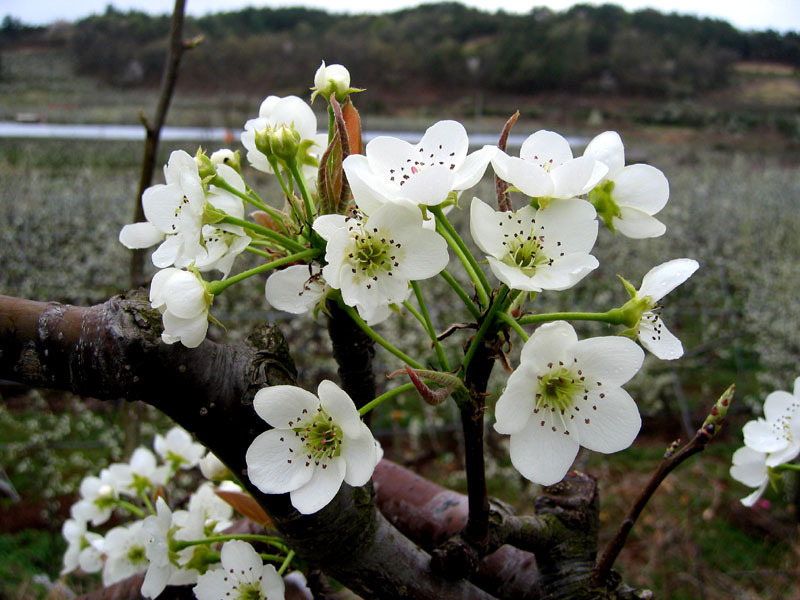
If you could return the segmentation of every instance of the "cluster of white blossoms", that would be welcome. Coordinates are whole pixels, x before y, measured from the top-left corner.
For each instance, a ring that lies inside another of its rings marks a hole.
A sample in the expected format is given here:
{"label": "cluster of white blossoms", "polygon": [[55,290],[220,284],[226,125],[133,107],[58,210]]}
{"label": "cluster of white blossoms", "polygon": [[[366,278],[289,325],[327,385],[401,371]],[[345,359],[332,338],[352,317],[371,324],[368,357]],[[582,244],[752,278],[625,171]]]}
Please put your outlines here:
{"label": "cluster of white blossoms", "polygon": [[734,453],[730,473],[733,478],[750,487],[756,488],[753,492],[741,500],[744,505],[753,506],[764,492],[776,468],[784,467],[800,455],[800,376],[794,382],[793,394],[786,391],[774,391],[766,397],[763,408],[764,416],[748,422],[743,429],[745,445]]}
{"label": "cluster of white blossoms", "polygon": [[[455,289],[459,284],[446,272],[452,248],[475,286],[475,296],[462,288],[455,290],[478,321],[495,318],[494,308],[526,341],[522,356],[494,410],[497,431],[511,436],[512,463],[528,478],[543,485],[561,480],[581,446],[606,453],[627,448],[640,430],[637,405],[621,387],[639,370],[644,357],[639,344],[662,360],[682,356],[683,346],[660,319],[660,299],[695,273],[699,263],[689,258],[672,259],[646,273],[639,289],[622,279],[630,298],[622,307],[587,318],[627,326],[620,336],[580,340],[565,319],[541,325],[529,339],[521,326],[546,320],[525,307],[535,294],[571,289],[600,266],[593,252],[601,220],[613,233],[636,239],[661,236],[667,228],[654,216],[667,204],[670,188],[662,172],[648,165],[626,165],[622,140],[616,132],[604,132],[590,141],[582,156],[574,156],[568,140],[553,131],[539,130],[526,138],[517,157],[491,144],[473,151],[464,125],[448,119],[433,124],[416,145],[387,135],[374,138],[359,154],[361,131],[350,95],[356,91],[344,66],[321,64],[314,79],[313,96],[324,97],[330,112],[329,133],[318,133],[317,117],[309,104],[297,96],[268,96],[260,106],[258,117],[245,122],[241,140],[251,167],[276,176],[284,194],[282,208],[265,205],[242,179],[238,155],[226,149],[206,158],[176,151],[165,169],[166,184],[150,188],[142,198],[148,222],[125,226],[119,238],[131,248],[161,243],[152,259],[161,270],[151,284],[150,301],[163,315],[165,342],[197,347],[206,336],[212,297],[241,278],[272,270],[265,284],[265,298],[273,308],[295,314],[325,311],[328,303],[339,303],[366,332],[408,301],[416,283],[442,274]],[[294,506],[302,513],[316,512],[330,502],[343,483],[362,486],[370,477],[380,452],[351,399],[333,383],[326,380],[315,395],[295,387],[281,386],[260,391],[253,406],[271,428],[258,437],[247,452],[248,477],[264,493],[289,493]],[[481,265],[446,218],[447,209],[469,208],[469,231],[498,285],[493,290]],[[484,177],[491,164],[494,175],[508,185],[496,209],[477,197],[462,203],[461,196]],[[215,268],[227,278],[236,256],[246,249],[265,258],[266,264],[217,282],[204,282],[200,273]],[[244,219],[244,202],[258,208],[252,224]],[[434,345],[438,344],[432,323],[424,323]],[[502,329],[499,320],[477,333]],[[451,370],[439,351],[440,371]],[[394,353],[413,367],[401,351]]]}
{"label": "cluster of white blossoms", "polygon": [[[128,463],[116,463],[102,470],[98,476],[86,476],[80,487],[80,498],[71,508],[71,517],[63,524],[62,533],[68,545],[63,560],[62,575],[77,570],[87,573],[101,573],[103,584],[107,586],[139,573],[145,573],[140,593],[147,598],[157,598],[168,585],[194,585],[195,596],[201,600],[229,597],[222,589],[239,592],[242,598],[283,598],[285,584],[272,564],[265,565],[250,545],[242,541],[223,541],[231,536],[222,537],[216,545],[221,546],[221,561],[207,550],[207,542],[232,524],[235,509],[216,492],[241,494],[239,486],[227,479],[218,485],[208,481],[201,483],[185,502],[185,509],[172,510],[165,499],[173,477],[178,471],[201,467],[204,474],[215,476],[224,475],[221,463],[183,429],[174,426],[165,436],[157,435],[154,444],[155,453],[144,447],[137,448]],[[109,528],[107,524],[116,510],[119,520],[132,516],[134,520]],[[229,572],[233,564],[237,564],[236,573]]]}

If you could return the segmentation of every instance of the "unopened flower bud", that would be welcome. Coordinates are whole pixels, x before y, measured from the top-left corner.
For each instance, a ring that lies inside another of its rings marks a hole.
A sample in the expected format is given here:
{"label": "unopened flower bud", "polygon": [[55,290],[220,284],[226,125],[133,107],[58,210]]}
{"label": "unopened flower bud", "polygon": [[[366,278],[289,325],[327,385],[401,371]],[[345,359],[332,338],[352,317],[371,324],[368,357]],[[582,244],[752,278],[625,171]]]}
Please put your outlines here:
{"label": "unopened flower bud", "polygon": [[361,90],[350,87],[350,73],[345,67],[339,64],[334,64],[327,66],[323,60],[315,74],[312,100],[318,95],[322,95],[326,100],[330,99],[331,94],[335,94],[336,100],[342,103],[350,93]]}
{"label": "unopened flower bud", "polygon": [[300,137],[298,133],[283,123],[282,125],[272,132],[270,139],[270,143],[272,154],[283,161],[290,162],[296,159],[299,147]]}
{"label": "unopened flower bud", "polygon": [[217,481],[225,480],[230,474],[228,469],[213,453],[209,452],[199,461],[199,466],[202,473],[208,480]]}
{"label": "unopened flower bud", "polygon": [[225,164],[231,167],[239,173],[241,174],[241,169],[240,156],[238,150],[234,152],[229,149],[221,149],[214,152],[210,157],[211,162],[215,165]]}

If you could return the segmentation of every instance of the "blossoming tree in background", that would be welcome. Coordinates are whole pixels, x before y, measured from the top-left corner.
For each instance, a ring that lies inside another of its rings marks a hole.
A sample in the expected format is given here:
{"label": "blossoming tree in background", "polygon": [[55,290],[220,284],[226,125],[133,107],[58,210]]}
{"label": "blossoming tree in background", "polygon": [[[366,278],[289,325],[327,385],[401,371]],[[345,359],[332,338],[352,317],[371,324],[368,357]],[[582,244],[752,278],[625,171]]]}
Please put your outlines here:
{"label": "blossoming tree in background", "polygon": [[[664,234],[667,227],[653,216],[668,202],[668,180],[650,165],[626,165],[622,141],[616,132],[600,133],[577,158],[564,137],[548,130],[530,134],[516,157],[506,153],[504,141],[516,118],[510,119],[497,145],[471,151],[467,132],[458,121],[439,121],[415,144],[383,135],[363,146],[348,70],[323,63],[314,77],[313,95],[328,103],[327,133],[320,134],[315,114],[303,98],[269,96],[241,133],[247,161],[230,149],[196,155],[174,151],[165,168],[165,183],[148,188],[142,199],[146,221],[124,226],[119,241],[131,249],[157,246],[151,257],[157,269],[146,301],[134,295],[91,309],[63,309],[3,305],[15,331],[4,331],[3,376],[64,387],[101,397],[140,398],[158,407],[183,426],[156,440],[155,453],[141,447],[130,460],[87,477],[63,531],[69,544],[63,571],[101,572],[105,586],[142,572],[141,595],[154,599],[170,585],[192,585],[196,598],[283,598],[285,574],[305,574],[314,593],[321,593],[319,569],[365,597],[566,598],[646,597],[622,584],[610,569],[643,505],[667,473],[713,438],[731,401],[732,389],[723,393],[694,439],[680,450],[674,447],[598,561],[596,490],[590,477],[570,470],[580,447],[605,454],[626,449],[642,427],[637,403],[623,386],[639,372],[646,350],[662,360],[679,359],[684,347],[662,322],[660,301],[699,269],[696,260],[674,257],[646,273],[638,290],[619,274],[629,300],[598,311],[541,312],[537,296],[570,289],[592,274],[603,258],[592,254],[601,221],[627,244]],[[432,406],[454,401],[461,416],[468,494],[438,508],[459,507],[456,520],[438,518],[436,499],[448,493],[385,460],[366,422],[370,412],[411,389]],[[206,340],[215,298],[246,278],[265,277],[265,300],[274,308],[303,316],[312,326],[326,319],[342,382],[322,381],[315,393],[294,386],[295,368],[278,333],[270,329],[230,347]],[[734,456],[733,476],[758,490],[745,500],[751,504],[768,483],[768,473],[800,453],[797,384],[794,395],[777,391],[767,399],[765,418],[745,427],[745,447]],[[508,437],[511,462],[524,478],[547,487],[535,515],[520,517],[486,494],[483,439],[486,418],[495,431]],[[411,313],[430,342],[431,354],[416,356],[380,334],[380,325],[399,311]],[[377,344],[409,380],[376,396],[370,359]],[[425,284],[440,277],[452,294],[445,322],[434,322]],[[178,506],[174,474],[198,465],[210,479]],[[247,166],[275,177],[283,193],[278,202],[263,200],[247,182]],[[24,374],[18,366],[26,334],[48,350]],[[473,198],[468,191],[491,169],[497,181],[497,198]],[[497,360],[511,371],[498,398],[490,395],[487,382]],[[581,321],[606,323],[610,334],[586,338],[572,325]],[[231,528],[234,508],[252,521],[248,531]],[[245,251],[264,261],[244,271],[235,266]],[[459,231],[450,216],[468,210],[470,231]],[[115,511],[132,520],[110,529],[106,524]],[[514,343],[522,348],[516,366],[507,354]],[[513,567],[513,584],[496,563]]]}

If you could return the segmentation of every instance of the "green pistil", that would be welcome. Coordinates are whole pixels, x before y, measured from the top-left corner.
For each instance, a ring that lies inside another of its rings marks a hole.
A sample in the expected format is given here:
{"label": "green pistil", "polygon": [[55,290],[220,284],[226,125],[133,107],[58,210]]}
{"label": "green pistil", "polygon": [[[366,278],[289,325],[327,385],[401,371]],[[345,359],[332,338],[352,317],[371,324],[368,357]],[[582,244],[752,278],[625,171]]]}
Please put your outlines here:
{"label": "green pistil", "polygon": [[541,377],[539,381],[539,391],[536,395],[536,409],[554,408],[558,411],[565,411],[573,406],[575,397],[581,393],[583,385],[567,367],[561,367]]}
{"label": "green pistil", "polygon": [[146,560],[146,555],[144,546],[135,546],[130,548],[127,554],[128,560],[133,564],[138,564]]}
{"label": "green pistil", "polygon": [[541,242],[536,236],[528,236],[527,238],[515,237],[506,243],[509,256],[514,264],[524,270],[535,270],[535,268],[549,262],[547,258],[539,252],[543,249]]}
{"label": "green pistil", "polygon": [[[351,269],[353,273],[364,276],[374,281],[378,281],[378,276],[385,274],[392,277],[394,268],[400,266],[396,259],[396,253],[402,245],[386,237],[381,237],[381,232],[375,227],[370,232],[362,227],[351,234],[355,242],[355,250],[347,256],[353,265]],[[368,289],[372,284],[367,284]]]}
{"label": "green pistil", "polygon": [[300,436],[303,442],[306,458],[318,465],[322,461],[329,460],[340,455],[342,438],[342,431],[333,421],[332,417],[320,409],[317,415],[309,422],[300,427],[294,428],[295,433]]}
{"label": "green pistil", "polygon": [[263,597],[261,593],[260,587],[253,583],[243,583],[237,586],[236,590],[239,594],[237,600],[261,600]]}

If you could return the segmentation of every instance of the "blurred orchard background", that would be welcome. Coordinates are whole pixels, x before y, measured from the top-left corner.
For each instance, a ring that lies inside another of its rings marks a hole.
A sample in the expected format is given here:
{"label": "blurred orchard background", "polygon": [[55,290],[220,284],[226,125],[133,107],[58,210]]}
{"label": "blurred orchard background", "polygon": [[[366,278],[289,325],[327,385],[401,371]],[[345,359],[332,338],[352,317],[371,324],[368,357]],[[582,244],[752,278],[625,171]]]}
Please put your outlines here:
{"label": "blurred orchard background", "polygon": [[[203,35],[203,41],[185,55],[167,125],[208,128],[225,134],[162,141],[158,165],[174,150],[240,148],[239,133],[267,94],[307,96],[320,60],[348,66],[354,86],[368,89],[355,97],[365,132],[394,131],[419,135],[438,119],[456,118],[473,134],[496,136],[514,110],[522,114],[512,133],[523,137],[543,127],[569,136],[578,156],[592,136],[612,128],[622,134],[629,162],[647,162],[664,171],[671,185],[671,200],[660,215],[668,234],[653,240],[616,239],[602,226],[595,252],[602,266],[571,291],[540,295],[540,309],[605,310],[626,301],[617,273],[636,284],[651,267],[675,257],[698,259],[701,270],[666,299],[666,321],[684,343],[685,357],[671,363],[648,357],[644,370],[627,386],[645,418],[642,433],[631,449],[611,457],[582,453],[576,466],[600,479],[602,537],[609,538],[670,442],[695,430],[715,398],[732,382],[738,395],[721,438],[666,480],[646,510],[618,564],[628,584],[652,588],[660,599],[800,598],[799,485],[788,476],[783,492],[768,490],[762,502],[748,510],[737,502],[750,491],[728,477],[731,454],[742,443],[741,424],[757,415],[765,395],[776,389],[791,390],[800,363],[800,34],[738,30],[725,21],[585,4],[560,13],[539,7],[523,15],[484,12],[452,2],[375,15],[336,15],[313,9],[249,9],[186,19],[187,37]],[[142,153],[142,140],[2,137],[0,157],[0,293],[88,306],[129,288],[129,253],[116,240],[121,226],[132,221]],[[82,478],[169,427],[164,417],[138,406],[138,428],[125,427],[130,410],[61,392],[27,389],[0,381],[0,481],[6,491],[0,499],[0,599],[64,598],[99,585],[96,579],[71,575],[58,583],[64,547],[60,531]],[[168,35],[169,18],[111,9],[80,21],[33,27],[7,16],[0,26],[0,122],[19,123],[136,125],[155,108]],[[410,395],[378,410],[373,423],[388,456],[450,487],[464,490],[456,412],[426,405]],[[286,317],[266,307],[262,280],[251,279],[217,299],[212,312],[228,329],[212,326],[210,336],[219,341],[238,339],[264,319],[279,324],[288,337],[304,388],[337,376],[322,320]],[[488,437],[490,492],[525,511],[537,491],[511,468],[502,439]],[[403,347],[429,352],[409,315],[388,320],[379,330]],[[263,198],[280,199],[277,185],[251,168],[246,177]],[[429,304],[440,327],[467,319],[444,302]],[[494,182],[488,177],[471,193],[492,202]],[[379,374],[397,367],[379,350]],[[453,218],[466,231],[466,210]],[[582,334],[605,332],[598,324]]]}

